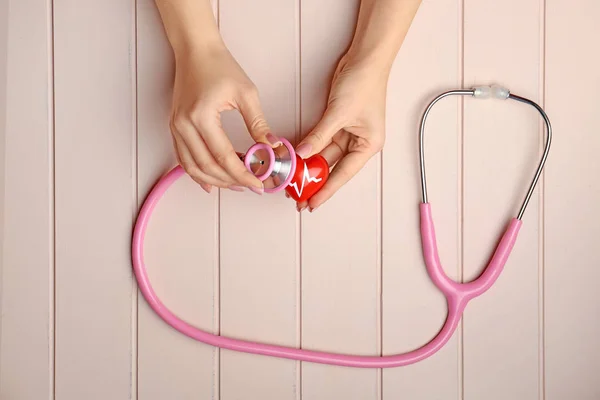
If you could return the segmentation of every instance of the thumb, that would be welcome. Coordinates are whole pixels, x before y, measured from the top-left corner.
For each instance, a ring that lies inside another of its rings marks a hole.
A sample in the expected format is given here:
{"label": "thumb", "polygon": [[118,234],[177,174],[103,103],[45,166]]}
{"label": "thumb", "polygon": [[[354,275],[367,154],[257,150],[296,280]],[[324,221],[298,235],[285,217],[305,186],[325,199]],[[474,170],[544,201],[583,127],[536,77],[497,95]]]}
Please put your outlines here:
{"label": "thumb", "polygon": [[250,134],[255,141],[267,144],[271,144],[269,141],[267,136],[270,132],[270,128],[263,113],[258,96],[256,92],[252,92],[251,94],[243,96],[238,103],[240,112],[244,120],[246,126]]}
{"label": "thumb", "polygon": [[343,128],[344,124],[343,120],[338,112],[329,108],[328,108],[319,122],[313,129],[299,144],[296,149],[296,153],[303,158],[307,158],[314,154],[321,152],[331,141],[333,137],[339,130]]}

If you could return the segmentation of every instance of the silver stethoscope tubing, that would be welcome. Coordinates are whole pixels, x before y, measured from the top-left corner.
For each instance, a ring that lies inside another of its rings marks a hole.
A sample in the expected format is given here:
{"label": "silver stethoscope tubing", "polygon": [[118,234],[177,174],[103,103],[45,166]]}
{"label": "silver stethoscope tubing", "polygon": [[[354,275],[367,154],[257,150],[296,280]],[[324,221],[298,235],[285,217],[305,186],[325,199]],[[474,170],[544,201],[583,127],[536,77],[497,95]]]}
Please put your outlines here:
{"label": "silver stethoscope tubing", "polygon": [[549,153],[552,137],[552,128],[548,117],[545,111],[535,102],[527,98],[512,94],[505,88],[497,86],[486,87],[486,86],[469,89],[460,89],[447,91],[440,94],[431,101],[423,113],[420,125],[419,140],[419,150],[422,200],[423,204],[428,202],[427,187],[424,157],[424,135],[426,120],[433,106],[440,100],[446,97],[453,96],[470,96],[483,99],[492,97],[499,99],[510,99],[530,105],[540,113],[546,126],[546,137],[544,151],[525,197],[522,203],[518,214],[517,219],[521,220],[540,177]]}

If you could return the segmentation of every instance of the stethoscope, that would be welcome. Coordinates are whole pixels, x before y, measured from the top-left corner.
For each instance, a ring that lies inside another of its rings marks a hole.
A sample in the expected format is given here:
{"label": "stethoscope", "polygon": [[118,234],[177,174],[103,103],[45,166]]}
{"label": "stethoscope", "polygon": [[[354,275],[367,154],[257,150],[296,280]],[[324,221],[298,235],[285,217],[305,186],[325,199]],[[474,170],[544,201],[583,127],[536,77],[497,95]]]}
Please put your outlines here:
{"label": "stethoscope", "polygon": [[[470,89],[451,90],[440,94],[431,101],[422,115],[419,134],[419,145],[422,200],[420,211],[422,248],[427,271],[434,284],[444,295],[447,301],[448,313],[444,324],[437,336],[420,348],[402,354],[378,356],[347,355],[259,343],[212,334],[197,328],[180,319],[163,304],[151,286],[144,263],[143,248],[145,232],[154,208],[167,190],[184,172],[180,165],[174,168],[158,181],[149,194],[141,209],[134,228],[132,247],[133,268],[141,292],[152,309],[168,324],[188,337],[213,346],[236,351],[296,360],[351,367],[374,368],[385,368],[409,365],[429,357],[442,348],[452,336],[458,325],[464,310],[469,301],[487,291],[494,283],[500,274],[516,241],[524,213],[539,179],[548,155],[552,136],[551,126],[547,115],[539,105],[529,99],[512,94],[507,89],[496,86],[483,86]],[[424,132],[427,117],[433,106],[440,100],[449,96],[470,96],[477,98],[511,99],[532,106],[542,115],[546,128],[546,139],[543,154],[517,216],[511,219],[488,265],[478,278],[468,283],[457,283],[445,274],[439,259],[431,207],[428,201],[424,157]],[[288,141],[282,139],[284,145],[274,149],[262,143],[255,144],[242,157],[247,168],[263,181],[269,180],[273,184],[265,192],[273,193],[283,190],[290,185],[298,165],[302,160],[296,155],[292,146]]]}

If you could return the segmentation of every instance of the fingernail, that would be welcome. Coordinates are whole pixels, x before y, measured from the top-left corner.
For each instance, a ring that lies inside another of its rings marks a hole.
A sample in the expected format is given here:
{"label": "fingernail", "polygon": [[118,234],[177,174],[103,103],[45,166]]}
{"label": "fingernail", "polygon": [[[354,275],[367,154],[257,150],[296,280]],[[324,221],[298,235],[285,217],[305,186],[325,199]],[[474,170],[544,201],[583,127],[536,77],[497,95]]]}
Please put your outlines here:
{"label": "fingernail", "polygon": [[244,188],[240,186],[235,185],[231,185],[230,187],[229,185],[229,189],[240,192],[243,192],[244,190]]}
{"label": "fingernail", "polygon": [[212,187],[211,185],[200,185],[205,192],[210,193],[211,193]]}
{"label": "fingernail", "polygon": [[262,195],[264,191],[264,189],[262,188],[249,187],[249,189],[253,192],[257,194]]}
{"label": "fingernail", "polygon": [[312,148],[311,144],[307,143],[303,143],[305,144],[301,144],[296,150],[296,152],[301,158],[305,158],[311,152]]}
{"label": "fingernail", "polygon": [[301,207],[298,205],[296,207],[298,212],[302,212],[306,207],[306,205]]}
{"label": "fingernail", "polygon": [[309,212],[312,213],[316,208],[309,207]]}
{"label": "fingernail", "polygon": [[274,135],[270,133],[269,132],[266,136],[266,138],[269,142],[272,145],[276,147],[283,144],[282,143],[281,140]]}

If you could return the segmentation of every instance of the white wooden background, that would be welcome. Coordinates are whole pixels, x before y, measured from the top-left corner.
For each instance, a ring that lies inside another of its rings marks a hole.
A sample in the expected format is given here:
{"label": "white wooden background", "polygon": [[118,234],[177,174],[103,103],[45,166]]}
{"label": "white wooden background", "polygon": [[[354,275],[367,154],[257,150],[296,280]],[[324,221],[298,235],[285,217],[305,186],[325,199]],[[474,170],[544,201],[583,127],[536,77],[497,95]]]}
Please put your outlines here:
{"label": "white wooden background", "polygon": [[[394,66],[389,85],[386,147],[345,187],[316,213],[299,215],[285,196],[216,191],[208,196],[188,178],[180,179],[160,204],[149,226],[146,256],[153,284],[168,306],[199,327],[235,337],[313,349],[362,354],[390,354],[410,350],[430,340],[445,318],[445,302],[425,274],[418,232],[418,174],[417,131],[420,114],[431,97],[444,89],[497,82],[544,105],[554,127],[554,139],[546,171],[527,211],[520,237],[506,268],[493,289],[469,305],[459,330],[438,354],[416,365],[382,371],[327,366],[215,350],[177,333],[154,315],[136,289],[130,262],[130,231],[139,206],[158,177],[175,164],[167,123],[173,74],[173,58],[152,0],[4,0],[0,2],[0,141],[1,279],[0,400],[147,399],[509,399],[600,400],[600,210],[600,119],[598,93],[600,86],[600,3],[593,0],[424,0]],[[536,111],[518,104],[447,99],[432,112],[427,134],[428,176],[441,256],[447,272],[466,281],[479,274],[508,218],[516,213],[542,149],[543,126]],[[214,0],[221,32],[232,52],[256,84],[273,131],[295,141],[311,129],[323,111],[332,72],[352,33],[359,0]],[[238,116],[227,114],[225,126],[239,152],[252,144]],[[259,239],[252,239],[240,228],[250,223]]]}

